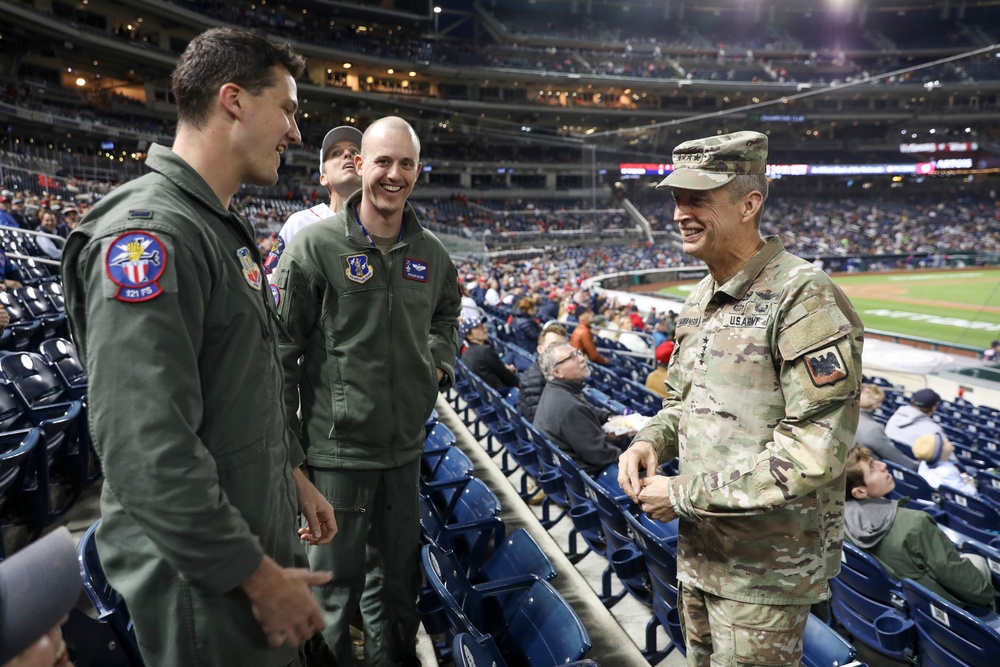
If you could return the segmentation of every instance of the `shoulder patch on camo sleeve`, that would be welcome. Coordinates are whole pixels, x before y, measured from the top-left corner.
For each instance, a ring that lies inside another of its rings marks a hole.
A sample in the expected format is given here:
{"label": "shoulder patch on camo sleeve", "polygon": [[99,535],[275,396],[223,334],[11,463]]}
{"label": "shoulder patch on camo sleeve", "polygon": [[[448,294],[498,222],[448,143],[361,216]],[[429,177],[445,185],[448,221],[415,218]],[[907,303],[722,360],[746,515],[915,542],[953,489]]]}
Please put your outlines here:
{"label": "shoulder patch on camo sleeve", "polygon": [[835,384],[848,377],[849,373],[847,366],[837,346],[831,345],[821,349],[805,354],[803,360],[806,365],[808,374],[814,386],[821,387]]}

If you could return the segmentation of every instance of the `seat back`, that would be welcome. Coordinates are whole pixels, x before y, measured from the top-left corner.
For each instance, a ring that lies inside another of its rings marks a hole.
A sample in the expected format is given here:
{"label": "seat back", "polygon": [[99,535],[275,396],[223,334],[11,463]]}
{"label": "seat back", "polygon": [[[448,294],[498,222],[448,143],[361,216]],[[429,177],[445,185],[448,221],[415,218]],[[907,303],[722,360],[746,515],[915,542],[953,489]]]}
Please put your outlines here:
{"label": "seat back", "polygon": [[806,626],[803,638],[803,654],[801,662],[802,667],[840,667],[853,661],[857,653],[854,647],[831,627],[810,613]]}
{"label": "seat back", "polygon": [[497,551],[504,541],[505,525],[499,517],[490,515],[470,522],[447,524],[428,497],[419,495],[419,519],[424,542],[433,543],[445,551],[452,551],[466,569],[467,575],[470,579],[477,578],[489,553]]}
{"label": "seat back", "polygon": [[909,607],[910,616],[915,623],[919,634],[921,652],[933,665],[955,667],[980,667],[995,664],[1000,653],[1000,632],[982,619],[955,605],[910,579],[903,579],[902,584],[902,593]]}
{"label": "seat back", "polygon": [[597,508],[609,554],[632,543],[629,533],[629,525],[624,515],[627,511],[622,503],[617,502],[613,499],[605,485],[599,483],[581,470],[580,476],[587,490],[588,496]]}
{"label": "seat back", "polygon": [[485,580],[496,581],[531,574],[543,580],[550,580],[556,577],[557,573],[551,561],[523,526],[507,536],[483,565],[481,571]]}
{"label": "seat back", "polygon": [[[39,348],[40,355],[51,364],[59,377],[70,391],[74,398],[81,398],[85,395],[88,382],[88,376],[77,354],[75,347],[72,342],[64,338],[55,338],[43,341]],[[81,390],[77,393],[73,394],[74,389]]]}
{"label": "seat back", "polygon": [[26,542],[39,536],[47,523],[48,505],[48,494],[46,468],[39,463],[44,456],[40,446],[41,434],[37,428],[0,433],[0,560],[6,557],[3,528],[13,526],[27,526]]}
{"label": "seat back", "polygon": [[584,657],[591,647],[589,635],[580,618],[566,600],[546,581],[536,581],[520,599],[520,603],[505,618],[506,631],[500,642],[501,652],[508,657],[508,663],[533,667],[549,667],[566,664]]}
{"label": "seat back", "polygon": [[911,498],[937,502],[938,498],[937,491],[921,476],[916,472],[886,459],[884,463],[896,481],[896,491]]}
{"label": "seat back", "polygon": [[948,517],[948,524],[950,528],[986,543],[1000,537],[1000,507],[988,500],[981,499],[950,487],[942,486],[939,489],[941,506]]}
{"label": "seat back", "polygon": [[96,546],[96,531],[100,523],[98,519],[86,532],[78,545],[78,554],[80,562],[84,590],[97,612],[98,620],[109,624],[118,640],[121,648],[128,657],[131,665],[140,667],[144,665],[135,638],[130,614],[123,598],[110,584],[105,575]]}
{"label": "seat back", "polygon": [[49,363],[38,354],[29,352],[16,352],[0,358],[0,370],[5,378],[12,383],[16,391],[29,409],[69,401],[68,392]]}
{"label": "seat back", "polygon": [[677,606],[677,573],[676,554],[678,519],[664,524],[650,518],[645,514],[638,516],[626,512],[625,519],[629,526],[634,543],[643,555],[651,586],[653,611],[660,623],[666,627],[668,612]]}

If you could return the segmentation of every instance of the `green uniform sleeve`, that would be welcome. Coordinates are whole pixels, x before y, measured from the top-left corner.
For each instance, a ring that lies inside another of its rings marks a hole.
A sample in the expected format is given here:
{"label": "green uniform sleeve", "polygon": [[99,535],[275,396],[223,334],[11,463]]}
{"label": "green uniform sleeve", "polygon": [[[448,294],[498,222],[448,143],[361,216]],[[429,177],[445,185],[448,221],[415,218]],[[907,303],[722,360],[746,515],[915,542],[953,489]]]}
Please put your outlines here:
{"label": "green uniform sleeve", "polygon": [[994,602],[995,592],[991,579],[987,577],[971,562],[961,556],[951,541],[936,525],[930,515],[921,512],[920,522],[932,524],[909,532],[906,547],[908,551],[918,563],[922,560],[923,569],[942,587],[967,606],[982,607],[990,606]]}
{"label": "green uniform sleeve", "polygon": [[279,351],[284,377],[283,397],[286,409],[289,439],[292,450],[292,465],[296,467],[305,461],[306,457],[301,438],[300,405],[299,387],[303,376],[303,368],[300,360],[305,352],[309,335],[318,325],[319,313],[323,298],[322,292],[325,281],[315,279],[315,272],[307,270],[300,259],[286,251],[282,255],[271,279],[277,287],[280,295],[278,314],[284,325],[279,344]]}
{"label": "green uniform sleeve", "polygon": [[86,360],[89,381],[91,430],[102,462],[107,489],[182,577],[216,595],[234,589],[254,572],[264,557],[262,546],[239,511],[231,505],[220,485],[216,461],[198,433],[205,416],[199,369],[210,280],[206,261],[185,244],[157,231],[169,248],[167,272],[162,282],[176,281],[176,287],[146,302],[125,303],[109,295],[101,240],[92,241],[77,255],[73,250],[79,243],[69,243],[70,258],[65,270],[67,280],[76,283],[67,294],[80,300],[72,310],[85,316]]}
{"label": "green uniform sleeve", "polygon": [[454,365],[458,349],[458,319],[461,309],[461,296],[457,281],[457,269],[450,259],[446,262],[447,274],[442,284],[432,319],[429,340],[429,347],[436,367],[445,373],[439,386],[440,390],[447,390],[454,382]]}

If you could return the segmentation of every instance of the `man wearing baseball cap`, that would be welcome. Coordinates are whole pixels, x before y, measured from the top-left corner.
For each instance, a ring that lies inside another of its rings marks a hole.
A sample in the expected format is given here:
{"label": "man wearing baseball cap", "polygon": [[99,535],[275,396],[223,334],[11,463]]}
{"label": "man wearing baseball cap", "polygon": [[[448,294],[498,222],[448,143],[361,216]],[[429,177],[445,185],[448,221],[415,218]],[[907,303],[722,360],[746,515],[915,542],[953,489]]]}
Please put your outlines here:
{"label": "man wearing baseball cap", "polygon": [[265,270],[269,276],[276,266],[284,250],[298,231],[307,226],[325,218],[332,217],[351,194],[361,186],[361,179],[354,165],[354,156],[359,155],[362,135],[361,131],[352,126],[338,126],[327,133],[321,146],[320,157],[320,184],[326,188],[330,196],[329,204],[323,203],[292,214],[285,222],[279,232],[277,240],[265,261]]}
{"label": "man wearing baseball cap", "polygon": [[940,394],[929,388],[923,388],[913,393],[910,399],[910,404],[901,406],[890,416],[885,425],[885,433],[891,439],[907,445],[913,446],[919,436],[927,434],[945,436],[944,428],[931,418],[941,400]]}
{"label": "man wearing baseball cap", "polygon": [[[802,652],[802,637],[812,604],[830,598],[828,580],[839,574],[843,523],[844,467],[858,422],[863,326],[848,298],[821,270],[784,250],[778,237],[761,238],[759,228],[769,185],[766,176],[767,136],[743,131],[684,142],[673,151],[673,171],[657,187],[671,190],[675,205],[674,217],[687,253],[706,264],[710,273],[691,292],[677,319],[675,357],[668,366],[663,407],[620,457],[619,485],[651,517],[665,522],[680,517],[677,562],[680,609],[690,665],[738,664],[799,665]],[[678,476],[654,475],[659,463],[671,460],[680,453]]]}

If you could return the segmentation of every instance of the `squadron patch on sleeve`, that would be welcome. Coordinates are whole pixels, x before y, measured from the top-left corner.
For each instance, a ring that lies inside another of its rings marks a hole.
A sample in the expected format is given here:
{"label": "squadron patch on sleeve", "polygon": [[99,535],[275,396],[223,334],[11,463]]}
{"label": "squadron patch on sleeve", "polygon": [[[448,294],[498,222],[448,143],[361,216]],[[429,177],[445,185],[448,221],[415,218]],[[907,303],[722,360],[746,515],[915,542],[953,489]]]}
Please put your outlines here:
{"label": "squadron patch on sleeve", "polygon": [[163,290],[157,281],[162,277],[167,266],[167,255],[165,245],[153,234],[143,231],[129,231],[120,235],[109,243],[105,257],[106,275],[117,287],[113,295],[115,299],[129,303],[148,301],[162,294]]}
{"label": "squadron patch on sleeve", "polygon": [[427,282],[429,274],[429,265],[426,261],[404,258],[403,277],[406,279],[422,282]]}
{"label": "squadron patch on sleeve", "polygon": [[270,288],[274,301],[276,309],[280,304],[281,299],[281,295],[280,290],[277,285],[271,283]]}
{"label": "squadron patch on sleeve", "polygon": [[811,381],[817,387],[832,385],[848,377],[848,369],[840,352],[836,345],[831,345],[804,355],[804,362]]}

